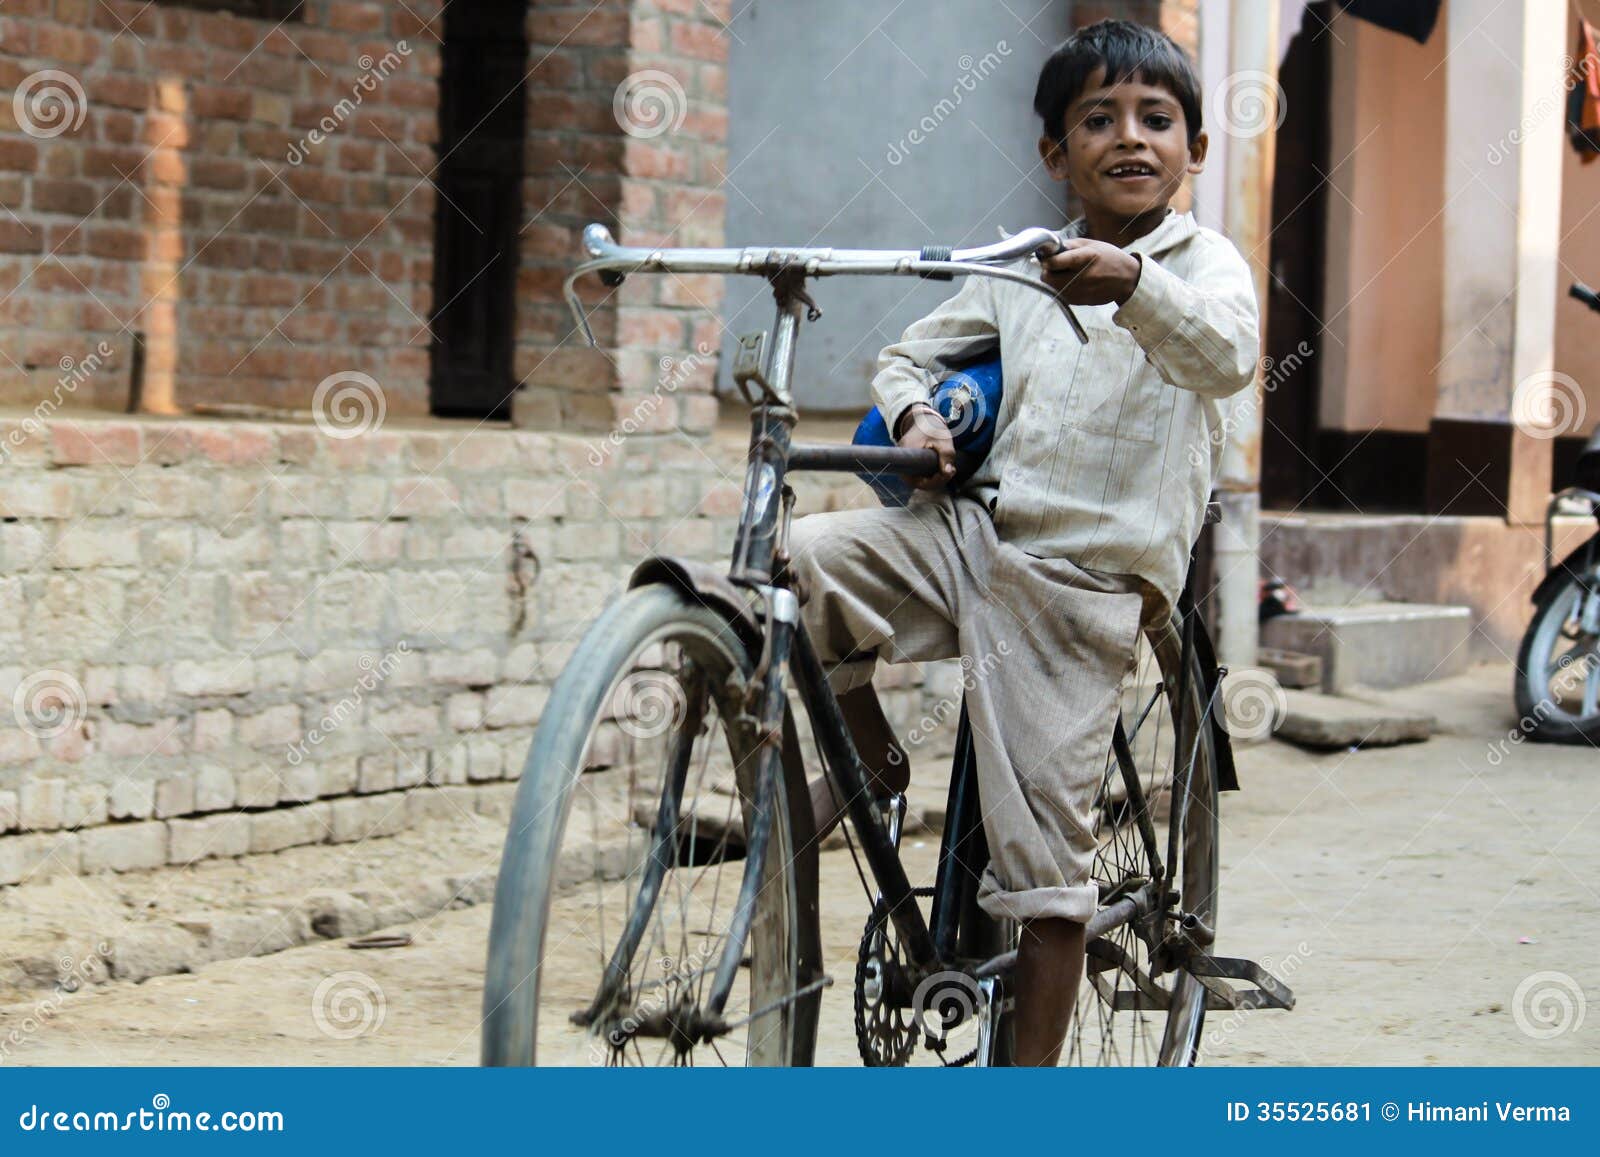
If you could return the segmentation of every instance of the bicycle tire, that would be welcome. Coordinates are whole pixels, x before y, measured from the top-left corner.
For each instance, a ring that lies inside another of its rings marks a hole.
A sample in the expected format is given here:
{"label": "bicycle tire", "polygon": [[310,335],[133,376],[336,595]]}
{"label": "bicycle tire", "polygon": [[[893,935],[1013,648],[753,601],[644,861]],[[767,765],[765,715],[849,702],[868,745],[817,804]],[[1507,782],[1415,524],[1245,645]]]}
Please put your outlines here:
{"label": "bicycle tire", "polygon": [[[1198,656],[1191,654],[1188,679],[1184,680],[1185,752],[1174,751],[1174,768],[1193,751],[1193,766],[1186,785],[1187,802],[1180,858],[1182,862],[1174,881],[1179,891],[1183,910],[1197,915],[1213,930],[1218,916],[1219,838],[1216,749],[1211,726],[1199,726],[1205,718],[1206,686]],[[1206,1005],[1206,988],[1192,975],[1180,969],[1165,974],[1172,978],[1159,1043],[1139,1048],[1136,1036],[1122,1060],[1116,1060],[1116,1028],[1107,1025],[1118,1013],[1103,1014],[1106,1001],[1091,979],[1092,959],[1087,965],[1072,1026],[1064,1053],[1064,1063],[1097,1065],[1153,1063],[1158,1066],[1192,1066],[1199,1060]],[[1166,687],[1166,702],[1177,702],[1182,658],[1181,636],[1171,624],[1147,636]],[[1107,935],[1120,938],[1122,951],[1149,949],[1131,933],[1130,926]],[[1085,1043],[1089,1011],[1097,1012],[1101,1038],[1096,1048]],[[1096,879],[1109,875],[1097,855]],[[1147,798],[1147,808],[1159,812],[1159,803]],[[1181,810],[1169,805],[1167,823]],[[1165,856],[1165,825],[1158,832]],[[1138,1033],[1138,1010],[1133,1010],[1134,1033]],[[1138,1060],[1141,1051],[1148,1061]]]}
{"label": "bicycle tire", "polygon": [[[589,743],[619,682],[646,648],[671,641],[704,668],[711,693],[732,696],[753,669],[754,659],[732,626],[718,612],[694,602],[676,586],[657,584],[631,590],[590,625],[573,659],[556,682],[533,739],[516,796],[495,893],[485,975],[481,1055],[485,1065],[533,1065],[540,1059],[541,1010],[549,1031],[556,1010],[540,1008],[546,947],[553,930],[552,907],[560,887],[562,846]],[[783,790],[778,791],[760,897],[748,944],[750,1011],[799,991],[821,975],[817,899],[816,852],[794,724],[785,713]],[[818,992],[782,1003],[765,1018],[761,1031],[747,1032],[747,1063],[762,1065],[810,1065],[815,1045]],[[719,716],[722,739],[732,745],[732,731]],[[748,805],[739,809],[748,834]],[[749,800],[741,779],[739,796]]]}

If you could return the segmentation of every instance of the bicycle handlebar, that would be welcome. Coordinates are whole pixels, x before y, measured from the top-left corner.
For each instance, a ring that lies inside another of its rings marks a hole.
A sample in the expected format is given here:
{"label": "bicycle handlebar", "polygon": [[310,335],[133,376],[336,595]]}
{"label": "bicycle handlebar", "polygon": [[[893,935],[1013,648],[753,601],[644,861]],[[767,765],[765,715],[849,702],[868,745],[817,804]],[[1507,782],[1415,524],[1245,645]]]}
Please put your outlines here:
{"label": "bicycle handlebar", "polygon": [[1014,282],[1043,293],[1059,303],[1080,340],[1087,343],[1087,335],[1069,306],[1060,302],[1055,290],[1045,283],[999,267],[1029,256],[1049,256],[1063,247],[1059,233],[1042,227],[1030,227],[992,245],[963,249],[925,248],[919,251],[791,247],[699,248],[648,248],[619,246],[606,226],[595,222],[584,229],[582,246],[592,259],[579,265],[566,280],[562,291],[591,347],[597,344],[574,286],[579,278],[597,272],[608,285],[619,286],[627,274],[637,272],[734,274],[768,276],[796,266],[807,277],[838,275],[952,277],[956,275],[976,275]]}
{"label": "bicycle handlebar", "polygon": [[1582,282],[1575,282],[1570,286],[1569,291],[1570,296],[1584,303],[1591,309],[1600,312],[1600,295]]}

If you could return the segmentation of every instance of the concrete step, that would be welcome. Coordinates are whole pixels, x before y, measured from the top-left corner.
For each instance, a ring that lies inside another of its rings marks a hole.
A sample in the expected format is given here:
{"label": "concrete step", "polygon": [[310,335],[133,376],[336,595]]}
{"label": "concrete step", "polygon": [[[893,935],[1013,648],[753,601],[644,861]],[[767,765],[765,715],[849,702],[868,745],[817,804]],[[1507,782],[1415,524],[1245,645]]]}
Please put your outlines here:
{"label": "concrete step", "polygon": [[1468,665],[1473,616],[1469,607],[1390,602],[1378,602],[1345,606],[1307,605],[1298,613],[1271,619],[1260,628],[1262,646],[1320,656],[1323,669],[1322,691],[1336,694],[1355,687],[1388,688],[1404,686],[1461,673]]}
{"label": "concrete step", "polygon": [[1425,713],[1398,709],[1371,701],[1295,690],[1284,691],[1286,709],[1273,737],[1313,748],[1330,749],[1389,746],[1428,739],[1436,728],[1436,719]]}

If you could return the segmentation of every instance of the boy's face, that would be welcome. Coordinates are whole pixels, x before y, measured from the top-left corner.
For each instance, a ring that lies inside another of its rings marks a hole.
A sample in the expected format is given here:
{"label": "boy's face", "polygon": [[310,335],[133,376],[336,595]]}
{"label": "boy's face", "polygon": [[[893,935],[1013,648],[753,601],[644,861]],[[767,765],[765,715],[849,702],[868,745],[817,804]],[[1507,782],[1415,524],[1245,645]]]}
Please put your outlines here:
{"label": "boy's face", "polygon": [[1040,153],[1053,179],[1069,181],[1090,216],[1126,222],[1150,214],[1163,214],[1186,175],[1201,172],[1208,142],[1201,132],[1192,145],[1188,142],[1186,118],[1175,96],[1165,88],[1150,85],[1134,77],[1106,86],[1103,67],[1090,75],[1081,94],[1069,105],[1064,116],[1065,138],[1059,141],[1043,135],[1039,143]]}

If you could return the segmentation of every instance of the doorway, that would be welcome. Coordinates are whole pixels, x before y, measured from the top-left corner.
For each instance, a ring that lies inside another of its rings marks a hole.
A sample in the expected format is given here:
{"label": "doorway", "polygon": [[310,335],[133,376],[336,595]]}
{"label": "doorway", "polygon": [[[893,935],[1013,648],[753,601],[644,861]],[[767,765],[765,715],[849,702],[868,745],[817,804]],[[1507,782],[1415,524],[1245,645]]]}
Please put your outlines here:
{"label": "doorway", "polygon": [[1327,175],[1330,167],[1330,91],[1332,76],[1331,37],[1332,2],[1324,0],[1306,5],[1300,29],[1289,43],[1279,71],[1285,117],[1276,134],[1265,352],[1272,367],[1286,367],[1282,374],[1267,373],[1261,453],[1261,499],[1264,509],[1295,509],[1313,497],[1322,482],[1318,386],[1324,291]]}
{"label": "doorway", "polygon": [[436,415],[501,420],[508,418],[515,382],[515,292],[522,211],[528,45],[525,33],[530,0],[479,0],[446,8],[440,86],[439,162],[434,177],[437,192],[430,384],[430,408]]}

